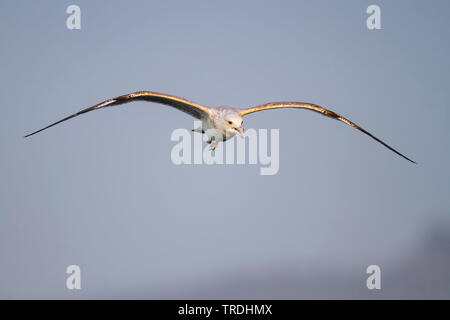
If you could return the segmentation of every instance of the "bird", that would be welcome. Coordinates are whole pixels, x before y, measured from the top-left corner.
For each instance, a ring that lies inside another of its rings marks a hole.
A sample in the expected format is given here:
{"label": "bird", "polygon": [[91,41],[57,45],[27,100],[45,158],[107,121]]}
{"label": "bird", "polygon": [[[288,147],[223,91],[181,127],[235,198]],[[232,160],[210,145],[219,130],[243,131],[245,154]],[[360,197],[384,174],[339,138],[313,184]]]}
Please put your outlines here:
{"label": "bird", "polygon": [[135,101],[144,101],[158,103],[175,108],[200,120],[202,124],[201,128],[196,128],[191,131],[206,134],[208,138],[206,143],[210,144],[210,150],[215,150],[219,143],[233,138],[236,134],[244,138],[245,131],[243,127],[243,117],[253,113],[267,110],[284,109],[289,108],[310,110],[321,114],[325,116],[342,122],[358,130],[381,144],[401,157],[415,164],[417,163],[412,160],[353,122],[342,116],[328,109],[312,103],[300,102],[274,102],[244,109],[230,107],[226,106],[218,107],[208,107],[194,103],[176,96],[149,91],[138,91],[109,99],[75,113],[38,130],[24,136],[29,137],[60,123],[88,112],[108,107],[116,106]]}

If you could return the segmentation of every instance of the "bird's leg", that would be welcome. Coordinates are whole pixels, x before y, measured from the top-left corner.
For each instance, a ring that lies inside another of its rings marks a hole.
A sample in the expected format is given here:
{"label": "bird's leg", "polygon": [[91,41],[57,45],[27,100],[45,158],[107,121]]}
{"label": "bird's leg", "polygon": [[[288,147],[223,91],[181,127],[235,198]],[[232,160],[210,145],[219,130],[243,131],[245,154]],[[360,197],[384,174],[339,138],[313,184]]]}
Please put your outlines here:
{"label": "bird's leg", "polygon": [[208,142],[210,145],[209,151],[210,149],[210,151],[214,151],[217,147],[218,146],[218,142],[214,141],[213,143],[210,139]]}

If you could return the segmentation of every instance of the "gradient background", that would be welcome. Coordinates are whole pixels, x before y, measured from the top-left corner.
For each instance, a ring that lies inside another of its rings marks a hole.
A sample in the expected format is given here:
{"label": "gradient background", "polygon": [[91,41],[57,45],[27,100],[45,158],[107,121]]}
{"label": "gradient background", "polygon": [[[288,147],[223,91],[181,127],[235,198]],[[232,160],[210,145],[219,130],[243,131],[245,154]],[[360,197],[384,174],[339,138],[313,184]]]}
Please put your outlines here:
{"label": "gradient background", "polygon": [[[450,298],[450,118],[449,1],[82,1],[1,1],[0,6],[1,65],[0,170],[0,298],[344,298]],[[142,102],[90,113],[25,140],[23,135],[102,100],[137,90],[150,90],[176,95],[204,105],[246,107],[273,101],[287,100],[315,102],[342,114],[418,162],[415,166],[352,128],[312,112],[288,110],[257,113],[246,118],[246,128],[280,128],[280,170],[276,176],[259,176],[259,165],[174,165],[170,159],[172,130],[179,128],[192,129],[192,118],[182,113],[159,105]],[[66,269],[72,263],[82,267],[82,290],[66,290]],[[375,3],[381,7],[382,30],[369,31],[366,27],[366,7]],[[366,268],[373,263],[382,267],[381,291],[366,289]],[[81,31],[66,29],[66,8],[72,4],[80,5],[82,13]]]}

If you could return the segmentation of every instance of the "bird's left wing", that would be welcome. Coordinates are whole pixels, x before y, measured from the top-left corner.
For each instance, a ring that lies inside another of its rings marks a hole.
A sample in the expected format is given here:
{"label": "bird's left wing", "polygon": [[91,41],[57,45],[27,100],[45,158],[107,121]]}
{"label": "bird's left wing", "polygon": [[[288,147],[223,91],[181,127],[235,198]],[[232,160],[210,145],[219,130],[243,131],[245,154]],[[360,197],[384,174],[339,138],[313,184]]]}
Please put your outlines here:
{"label": "bird's left wing", "polygon": [[106,107],[114,106],[134,101],[138,101],[140,100],[159,103],[173,107],[190,115],[196,118],[201,119],[209,115],[209,108],[199,105],[178,97],[149,91],[141,91],[120,96],[112,99],[106,100],[98,104],[82,110],[78,112],[38,130],[27,135],[24,137],[28,137],[60,123],[80,115],[91,111]]}
{"label": "bird's left wing", "polygon": [[339,115],[332,111],[326,109],[314,104],[298,102],[280,102],[276,103],[271,103],[251,108],[241,110],[241,117],[255,112],[266,110],[286,108],[296,108],[312,110],[321,114],[343,122],[355,128],[360,131],[369,136],[389,149],[405,159],[413,163],[417,163],[410,159],[393,148],[364,129],[347,119]]}

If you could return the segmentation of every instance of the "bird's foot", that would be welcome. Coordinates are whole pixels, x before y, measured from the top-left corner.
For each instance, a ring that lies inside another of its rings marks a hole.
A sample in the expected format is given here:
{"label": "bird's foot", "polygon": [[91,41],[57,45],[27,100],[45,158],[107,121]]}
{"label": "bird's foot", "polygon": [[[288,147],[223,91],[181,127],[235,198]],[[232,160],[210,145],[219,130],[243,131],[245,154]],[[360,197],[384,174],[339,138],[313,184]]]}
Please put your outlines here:
{"label": "bird's foot", "polygon": [[217,148],[218,144],[218,142],[210,142],[210,146],[209,150],[212,151],[213,151]]}

